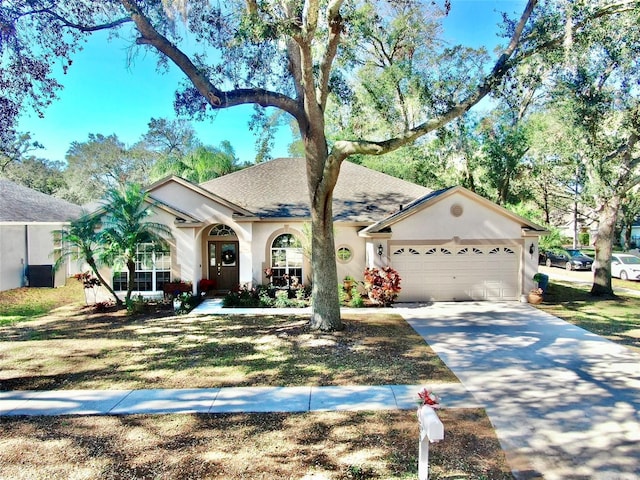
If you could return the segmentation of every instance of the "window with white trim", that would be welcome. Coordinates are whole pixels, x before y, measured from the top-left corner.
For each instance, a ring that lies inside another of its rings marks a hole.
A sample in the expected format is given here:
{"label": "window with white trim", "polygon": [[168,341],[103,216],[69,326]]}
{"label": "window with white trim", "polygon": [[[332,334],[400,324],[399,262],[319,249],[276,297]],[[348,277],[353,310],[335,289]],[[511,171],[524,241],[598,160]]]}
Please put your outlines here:
{"label": "window with white trim", "polygon": [[285,286],[290,285],[296,277],[298,283],[302,283],[303,252],[302,245],[300,241],[294,235],[286,233],[278,236],[274,240],[271,247],[271,260],[270,264],[272,272],[271,282],[277,286]]}
{"label": "window with white trim", "polygon": [[[162,291],[164,283],[169,282],[171,278],[171,259],[169,246],[165,244],[142,243],[137,245],[135,263],[136,267],[134,283],[134,291]],[[114,272],[113,279],[113,289],[116,291],[126,291],[128,287],[128,271],[124,270],[119,272]]]}

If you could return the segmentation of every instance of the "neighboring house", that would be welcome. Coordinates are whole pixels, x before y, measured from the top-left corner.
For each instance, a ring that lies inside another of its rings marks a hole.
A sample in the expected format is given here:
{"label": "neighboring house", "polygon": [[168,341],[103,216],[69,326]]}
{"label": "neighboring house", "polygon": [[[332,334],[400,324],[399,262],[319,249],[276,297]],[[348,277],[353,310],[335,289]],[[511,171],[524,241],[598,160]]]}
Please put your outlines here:
{"label": "neighboring house", "polygon": [[625,226],[620,233],[620,244],[624,249],[629,250],[636,250],[640,249],[640,217],[637,217],[633,222],[631,226],[631,244],[626,246],[626,237],[627,229]]}
{"label": "neighboring house", "polygon": [[[344,161],[334,195],[335,241],[339,280],[348,275],[361,280],[365,267],[390,266],[398,270],[402,278],[400,301],[465,300],[518,300],[534,286],[532,278],[537,271],[538,237],[546,233],[544,229],[461,187],[454,187],[436,192],[400,179]],[[153,221],[160,221],[172,228],[173,236],[163,252],[141,244],[138,253],[137,289],[141,292],[161,292],[163,283],[177,278],[193,282],[194,292],[201,279],[213,280],[218,291],[227,291],[239,285],[253,286],[272,282],[281,286],[293,278],[304,285],[311,280],[311,265],[306,246],[305,233],[309,231],[310,214],[304,159],[281,158],[267,162],[196,185],[172,175],[148,187],[150,199],[155,202]],[[113,277],[115,290],[126,289],[127,272],[117,272]]]}
{"label": "neighboring house", "polygon": [[25,286],[62,286],[69,275],[78,271],[69,263],[52,275],[52,267],[55,261],[51,255],[55,247],[52,231],[62,229],[70,220],[81,216],[81,207],[17,184],[5,179],[0,179],[0,291]]}
{"label": "neighboring house", "polygon": [[630,245],[625,245],[626,239],[625,241],[626,228],[623,228],[620,237],[620,243],[627,249],[638,249],[640,246],[640,217],[637,217],[633,223],[631,227]]}

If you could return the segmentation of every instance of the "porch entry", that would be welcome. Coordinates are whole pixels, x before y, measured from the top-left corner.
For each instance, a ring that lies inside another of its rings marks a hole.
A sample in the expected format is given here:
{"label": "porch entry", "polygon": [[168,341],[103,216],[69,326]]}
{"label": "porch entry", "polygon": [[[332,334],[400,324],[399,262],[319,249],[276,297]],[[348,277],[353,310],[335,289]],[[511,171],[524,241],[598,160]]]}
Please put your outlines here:
{"label": "porch entry", "polygon": [[239,241],[208,241],[208,248],[209,279],[216,281],[215,291],[229,291],[239,284],[239,258],[238,251]]}

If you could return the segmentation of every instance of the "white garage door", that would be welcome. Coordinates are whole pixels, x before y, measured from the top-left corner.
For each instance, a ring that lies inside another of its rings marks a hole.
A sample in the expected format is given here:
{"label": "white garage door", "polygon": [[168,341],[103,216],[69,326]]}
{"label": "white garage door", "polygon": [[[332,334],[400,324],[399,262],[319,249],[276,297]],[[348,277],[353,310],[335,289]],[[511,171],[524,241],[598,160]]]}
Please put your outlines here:
{"label": "white garage door", "polygon": [[398,271],[401,277],[401,290],[398,300],[402,302],[429,301],[498,300],[517,300],[519,296],[519,248],[511,246],[474,246],[454,247],[402,245],[392,247],[391,266]]}

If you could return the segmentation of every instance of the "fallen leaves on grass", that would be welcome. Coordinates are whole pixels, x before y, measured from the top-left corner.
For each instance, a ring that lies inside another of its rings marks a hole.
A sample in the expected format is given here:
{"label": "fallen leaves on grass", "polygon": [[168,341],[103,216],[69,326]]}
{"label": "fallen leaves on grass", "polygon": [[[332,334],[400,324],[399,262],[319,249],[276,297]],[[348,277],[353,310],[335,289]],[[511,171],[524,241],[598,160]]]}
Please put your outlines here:
{"label": "fallen leaves on grass", "polygon": [[[417,471],[418,428],[415,410],[375,412],[319,412],[292,414],[150,415],[90,417],[5,417],[0,419],[0,478],[59,479],[186,479],[220,478],[227,479],[398,479],[415,478]],[[490,424],[482,410],[445,410],[438,412],[446,427],[445,441],[430,446],[431,478],[488,479],[499,480],[512,478]]]}
{"label": "fallen leaves on grass", "polygon": [[359,385],[418,384],[458,381],[420,336],[399,315],[362,313],[344,316],[345,329],[331,334],[310,330],[307,318],[288,316],[227,316],[177,317],[125,316],[121,312],[101,313],[76,311],[72,315],[55,311],[50,315],[33,321],[0,328],[0,390],[196,388],[244,386]]}

